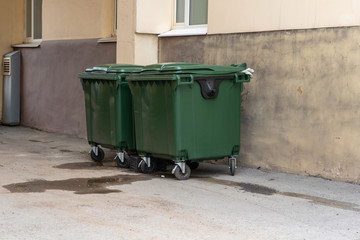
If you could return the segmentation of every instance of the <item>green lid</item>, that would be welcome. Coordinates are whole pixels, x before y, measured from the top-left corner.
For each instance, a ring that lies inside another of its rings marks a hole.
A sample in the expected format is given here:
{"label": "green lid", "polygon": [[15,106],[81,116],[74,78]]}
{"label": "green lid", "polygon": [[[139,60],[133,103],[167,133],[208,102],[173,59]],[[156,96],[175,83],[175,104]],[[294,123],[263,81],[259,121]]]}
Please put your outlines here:
{"label": "green lid", "polygon": [[84,79],[106,80],[119,80],[127,76],[132,73],[137,72],[141,70],[143,66],[138,65],[124,64],[103,64],[105,65],[101,65],[90,68],[87,68],[84,73],[78,75],[79,78]]}
{"label": "green lid", "polygon": [[185,74],[208,75],[223,75],[237,73],[242,71],[246,69],[246,63],[239,65],[222,66],[220,65],[210,65],[190,63],[161,63],[157,64],[149,65],[143,68],[140,74]]}
{"label": "green lid", "polygon": [[139,65],[123,64],[103,64],[105,65],[101,65],[86,69],[86,72],[93,72],[120,73],[129,73],[138,72],[144,67]]}

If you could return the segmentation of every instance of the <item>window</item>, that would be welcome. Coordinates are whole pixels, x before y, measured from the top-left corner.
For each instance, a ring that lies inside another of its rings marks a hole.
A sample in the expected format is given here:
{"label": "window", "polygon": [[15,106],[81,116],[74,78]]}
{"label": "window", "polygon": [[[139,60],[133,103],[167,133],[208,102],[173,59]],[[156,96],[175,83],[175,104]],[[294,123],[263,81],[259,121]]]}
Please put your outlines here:
{"label": "window", "polygon": [[208,0],[175,0],[175,27],[188,27],[202,25],[206,25],[207,23],[208,4]]}
{"label": "window", "polygon": [[206,35],[207,33],[208,4],[208,0],[174,0],[174,19],[173,30],[160,34],[159,37],[183,36],[198,35]]}
{"label": "window", "polygon": [[25,41],[27,42],[40,41],[42,37],[42,0],[26,0],[26,6],[25,4],[26,13],[25,22],[26,20],[25,26],[26,24],[25,35]]}

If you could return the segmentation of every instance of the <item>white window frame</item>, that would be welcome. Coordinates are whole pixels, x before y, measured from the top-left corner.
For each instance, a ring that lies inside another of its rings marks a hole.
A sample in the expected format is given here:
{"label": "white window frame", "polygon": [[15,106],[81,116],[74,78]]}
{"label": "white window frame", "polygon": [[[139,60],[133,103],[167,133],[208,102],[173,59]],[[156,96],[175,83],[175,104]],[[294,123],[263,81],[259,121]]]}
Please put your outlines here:
{"label": "white window frame", "polygon": [[190,1],[192,0],[184,0],[185,4],[184,11],[185,9],[184,18],[184,23],[177,23],[176,20],[176,15],[177,11],[176,6],[176,0],[174,0],[174,6],[173,23],[173,27],[174,29],[183,28],[202,28],[207,27],[207,24],[191,25],[190,24]]}
{"label": "white window frame", "polygon": [[26,27],[28,23],[27,22],[27,13],[26,0],[25,1],[25,34],[24,32],[25,43],[40,43],[42,40],[42,38],[38,39],[34,39],[34,16],[35,18],[34,9],[34,0],[30,0],[31,2],[31,32],[30,37],[27,37],[27,27]]}
{"label": "white window frame", "polygon": [[207,28],[208,24],[192,25],[190,25],[190,1],[192,0],[185,0],[185,4],[184,23],[177,23],[176,20],[176,15],[177,11],[176,6],[176,0],[173,0],[173,19],[172,30],[161,34],[160,33],[159,37],[183,36],[200,35],[206,35],[207,33]]}

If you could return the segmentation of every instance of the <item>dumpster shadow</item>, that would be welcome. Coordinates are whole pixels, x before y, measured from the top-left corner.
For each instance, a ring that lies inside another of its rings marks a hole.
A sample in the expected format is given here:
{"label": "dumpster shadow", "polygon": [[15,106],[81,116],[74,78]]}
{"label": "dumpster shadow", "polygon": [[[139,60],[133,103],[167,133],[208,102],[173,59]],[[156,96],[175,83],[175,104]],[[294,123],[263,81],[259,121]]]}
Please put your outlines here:
{"label": "dumpster shadow", "polygon": [[105,194],[112,193],[121,192],[121,190],[115,189],[110,189],[107,187],[114,186],[118,186],[126,184],[130,184],[134,182],[151,180],[153,177],[150,175],[117,175],[113,176],[107,176],[99,178],[73,178],[65,180],[57,180],[53,181],[41,180],[34,180],[26,182],[11,184],[3,186],[4,188],[8,190],[12,193],[39,193],[44,192],[47,190],[55,190],[72,191],[76,194]]}

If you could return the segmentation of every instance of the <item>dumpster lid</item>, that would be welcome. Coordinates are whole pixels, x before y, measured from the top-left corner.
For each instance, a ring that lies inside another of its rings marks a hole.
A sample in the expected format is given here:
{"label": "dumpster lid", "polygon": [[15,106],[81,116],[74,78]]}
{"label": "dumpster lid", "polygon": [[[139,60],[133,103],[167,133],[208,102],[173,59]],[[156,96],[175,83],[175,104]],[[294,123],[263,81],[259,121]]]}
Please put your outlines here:
{"label": "dumpster lid", "polygon": [[86,71],[87,73],[92,72],[114,73],[129,73],[138,72],[144,67],[139,65],[123,64],[102,64],[104,65],[99,65],[91,68],[87,68]]}
{"label": "dumpster lid", "polygon": [[210,65],[191,63],[174,62],[172,63],[162,63],[145,66],[141,71],[142,74],[189,74],[212,75],[214,74],[219,75],[235,73],[240,72],[246,69],[247,67],[246,63],[239,65],[219,66],[221,65]]}

